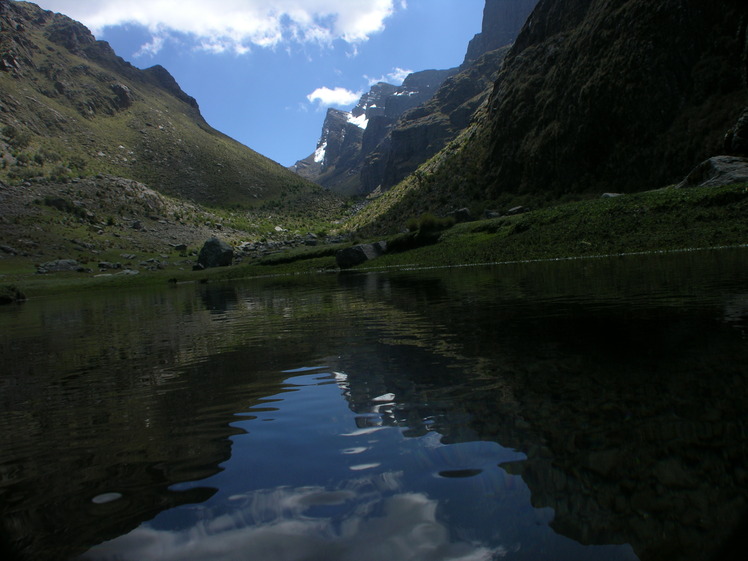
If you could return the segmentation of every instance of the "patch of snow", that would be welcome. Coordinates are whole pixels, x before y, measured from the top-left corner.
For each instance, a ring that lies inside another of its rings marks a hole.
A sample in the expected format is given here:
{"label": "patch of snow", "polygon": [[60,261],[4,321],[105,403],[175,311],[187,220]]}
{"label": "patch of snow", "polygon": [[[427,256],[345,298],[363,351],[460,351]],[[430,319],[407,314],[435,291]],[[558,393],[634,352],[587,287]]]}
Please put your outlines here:
{"label": "patch of snow", "polygon": [[324,143],[317,148],[315,152],[314,161],[317,163],[321,163],[324,161],[326,150],[327,144],[326,140]]}
{"label": "patch of snow", "polygon": [[353,124],[357,126],[362,129],[366,129],[368,124],[368,120],[366,117],[366,113],[362,113],[359,117],[354,117],[351,113],[348,117],[348,122]]}

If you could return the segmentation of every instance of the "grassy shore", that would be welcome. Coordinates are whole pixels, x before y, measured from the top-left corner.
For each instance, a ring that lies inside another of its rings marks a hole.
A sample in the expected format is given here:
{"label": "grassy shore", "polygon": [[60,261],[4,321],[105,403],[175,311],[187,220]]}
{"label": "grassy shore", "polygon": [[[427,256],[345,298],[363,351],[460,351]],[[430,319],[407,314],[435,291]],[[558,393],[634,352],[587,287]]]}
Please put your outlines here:
{"label": "grassy shore", "polygon": [[[441,232],[408,232],[387,237],[391,251],[379,258],[361,265],[353,270],[453,266],[471,264],[582,257],[743,245],[748,243],[748,183],[714,188],[665,189],[609,198],[600,198],[548,207],[517,215],[458,224]],[[15,285],[29,297],[75,290],[116,289],[137,285],[191,282],[214,282],[274,275],[294,275],[336,271],[335,252],[349,244],[300,248],[270,255],[258,260],[229,267],[200,271],[171,268],[129,276],[123,275],[100,276],[78,273],[34,274],[25,269],[22,263],[8,259],[0,261],[0,285]]]}

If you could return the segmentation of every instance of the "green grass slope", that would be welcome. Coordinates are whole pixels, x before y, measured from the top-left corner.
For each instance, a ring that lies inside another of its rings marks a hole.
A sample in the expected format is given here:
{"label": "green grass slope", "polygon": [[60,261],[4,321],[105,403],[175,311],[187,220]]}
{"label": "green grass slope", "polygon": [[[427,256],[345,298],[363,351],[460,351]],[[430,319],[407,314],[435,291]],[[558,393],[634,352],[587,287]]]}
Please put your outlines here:
{"label": "green grass slope", "polygon": [[11,185],[40,178],[56,180],[82,175],[89,176],[101,173],[138,180],[163,193],[211,205],[226,206],[255,206],[268,201],[301,199],[306,205],[310,195],[325,197],[321,189],[214,129],[205,122],[194,99],[183,92],[168,72],[160,66],[141,71],[119,58],[105,42],[97,41],[84,26],[64,16],[43,10],[31,3],[4,1],[0,7],[0,179]]}

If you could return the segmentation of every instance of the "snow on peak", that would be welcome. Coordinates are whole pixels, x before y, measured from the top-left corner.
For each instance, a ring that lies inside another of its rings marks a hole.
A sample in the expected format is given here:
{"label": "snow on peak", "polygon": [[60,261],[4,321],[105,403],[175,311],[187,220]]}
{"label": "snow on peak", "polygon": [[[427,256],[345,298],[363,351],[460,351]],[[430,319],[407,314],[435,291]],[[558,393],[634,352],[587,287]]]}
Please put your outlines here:
{"label": "snow on peak", "polygon": [[365,112],[357,117],[353,116],[353,114],[349,114],[347,121],[357,126],[362,129],[366,129],[368,123],[368,119],[366,118],[366,114]]}
{"label": "snow on peak", "polygon": [[315,163],[320,163],[324,162],[325,155],[327,146],[327,141],[325,141],[315,150],[314,159]]}

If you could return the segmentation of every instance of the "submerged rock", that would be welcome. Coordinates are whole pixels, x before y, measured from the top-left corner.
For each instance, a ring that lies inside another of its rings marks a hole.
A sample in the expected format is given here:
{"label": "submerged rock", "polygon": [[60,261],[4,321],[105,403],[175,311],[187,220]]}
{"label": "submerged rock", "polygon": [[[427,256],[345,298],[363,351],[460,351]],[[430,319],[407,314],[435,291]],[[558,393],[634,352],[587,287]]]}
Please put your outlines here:
{"label": "submerged rock", "polygon": [[205,242],[199,253],[197,264],[203,268],[211,268],[231,265],[234,257],[234,250],[232,246],[216,237],[213,237]]}

